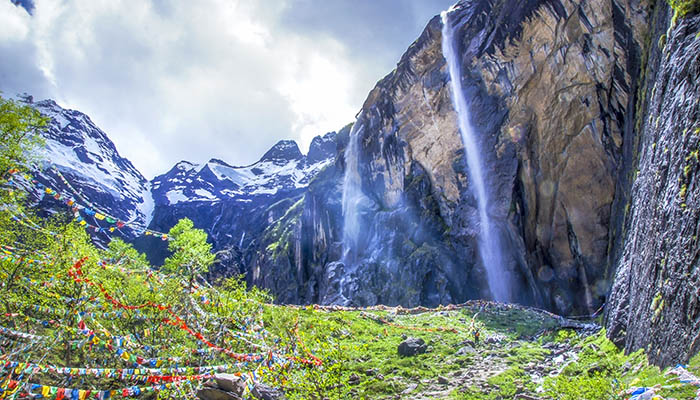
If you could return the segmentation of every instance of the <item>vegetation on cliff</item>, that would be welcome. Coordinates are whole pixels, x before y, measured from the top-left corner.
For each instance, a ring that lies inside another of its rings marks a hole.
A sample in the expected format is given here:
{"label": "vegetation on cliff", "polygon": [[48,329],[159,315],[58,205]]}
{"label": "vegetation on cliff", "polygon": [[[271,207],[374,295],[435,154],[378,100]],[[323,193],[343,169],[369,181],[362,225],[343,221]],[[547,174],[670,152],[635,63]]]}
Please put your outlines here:
{"label": "vegetation on cliff", "polygon": [[668,0],[669,3],[674,10],[679,16],[683,17],[689,14],[694,13],[700,12],[700,0]]}

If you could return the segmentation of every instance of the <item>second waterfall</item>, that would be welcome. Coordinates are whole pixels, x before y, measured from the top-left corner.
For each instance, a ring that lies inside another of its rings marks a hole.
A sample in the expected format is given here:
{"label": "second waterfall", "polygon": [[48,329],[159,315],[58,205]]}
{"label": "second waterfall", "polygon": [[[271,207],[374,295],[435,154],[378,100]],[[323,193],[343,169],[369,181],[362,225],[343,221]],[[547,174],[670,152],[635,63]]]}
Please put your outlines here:
{"label": "second waterfall", "polygon": [[487,280],[492,297],[497,301],[508,302],[511,298],[509,279],[503,257],[499,234],[489,215],[488,208],[491,200],[488,188],[484,165],[481,155],[485,149],[481,150],[478,146],[476,132],[470,121],[470,110],[462,89],[460,56],[456,49],[454,30],[449,19],[450,10],[441,14],[443,26],[442,31],[442,51],[447,62],[452,100],[457,116],[459,129],[465,150],[471,186],[477,201],[480,230],[478,242],[479,246],[479,254],[487,276]]}

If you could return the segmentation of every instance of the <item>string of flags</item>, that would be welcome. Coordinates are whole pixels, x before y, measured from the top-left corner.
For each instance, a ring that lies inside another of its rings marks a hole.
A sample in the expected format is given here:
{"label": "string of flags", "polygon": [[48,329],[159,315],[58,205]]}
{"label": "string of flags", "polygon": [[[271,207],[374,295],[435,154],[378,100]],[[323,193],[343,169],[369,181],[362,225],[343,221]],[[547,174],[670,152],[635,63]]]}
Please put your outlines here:
{"label": "string of flags", "polygon": [[7,205],[1,205],[0,210],[8,212],[12,220],[21,224],[27,227],[32,230],[36,231],[52,236],[60,237],[61,235],[55,232],[50,231],[42,227],[35,223],[25,214],[19,210],[15,208],[11,208]]}
{"label": "string of flags", "polygon": [[4,362],[4,368],[8,370],[13,369],[16,374],[25,373],[52,373],[76,377],[81,376],[101,377],[124,380],[146,380],[151,382],[157,380],[168,380],[168,377],[179,377],[172,380],[183,380],[182,377],[192,377],[195,381],[199,377],[205,376],[212,373],[219,373],[239,369],[244,366],[239,363],[208,366],[163,368],[127,368],[123,369],[105,368],[85,368],[63,367],[25,362],[11,361]]}
{"label": "string of flags", "polygon": [[[218,292],[195,285],[185,292],[197,316],[202,318],[188,322],[179,317],[171,305],[147,301],[141,304],[126,304],[119,290],[104,286],[91,275],[94,269],[82,268],[87,259],[83,257],[65,272],[42,279],[32,275],[18,277],[19,287],[42,292],[42,296],[49,299],[48,304],[21,303],[20,311],[0,315],[9,318],[21,318],[39,326],[24,332],[7,327],[0,327],[0,335],[18,340],[8,348],[3,341],[0,357],[0,399],[19,395],[37,398],[62,399],[103,399],[115,397],[137,397],[150,392],[176,388],[209,378],[212,373],[236,370],[250,382],[258,381],[261,371],[296,364],[319,366],[324,363],[312,354],[297,335],[299,346],[294,345],[292,351],[269,346],[265,343],[268,332],[250,314],[242,323],[231,317],[224,317],[211,310],[219,305]],[[71,208],[77,223],[96,232],[114,232],[129,225],[93,206],[75,191],[67,180],[56,169],[56,174],[75,195],[66,195],[27,176],[21,177],[17,171],[13,172],[13,186],[31,185]],[[29,355],[45,346],[52,348],[56,343],[66,344],[68,349],[82,348],[84,352],[105,349],[111,352],[94,359],[100,368],[59,367],[44,363],[43,357],[36,363],[19,361],[24,348]],[[73,377],[89,377],[128,380],[141,386],[131,386],[121,389],[89,390],[64,387],[33,383],[35,374],[65,375],[69,381]],[[53,265],[53,259],[44,254],[2,245],[0,249],[0,261],[23,262],[31,266]],[[116,260],[99,260],[97,268],[119,271],[127,275],[138,274],[162,283],[165,276],[150,268],[136,269],[123,267],[121,257]],[[162,334],[168,326],[176,327],[197,341],[185,340],[191,345],[178,346],[178,339],[167,338],[142,341],[139,336],[148,337],[151,327]],[[212,317],[220,324],[234,323],[243,328],[240,332],[227,330],[216,344],[204,338]],[[137,330],[128,336],[117,336],[108,331],[122,324],[104,321],[121,320],[141,321],[151,319],[154,325],[134,324]],[[35,230],[47,231],[16,208],[12,209],[0,206],[9,211],[13,219]],[[76,299],[64,295],[65,276],[80,286],[79,297],[89,287],[88,295]],[[145,356],[158,354],[161,348],[171,351],[168,355],[185,355],[184,357],[151,358]],[[105,368],[118,359],[128,363],[130,368]],[[166,233],[144,230],[143,235],[156,235],[163,240],[170,240]],[[39,315],[33,313],[53,313],[59,316],[58,321]],[[207,360],[207,364],[232,361],[223,365],[195,366]],[[241,346],[254,353],[239,353],[232,350]],[[74,323],[62,324],[71,315],[75,316]],[[53,307],[56,303],[53,298],[70,305]],[[107,229],[98,225],[110,224]]]}
{"label": "string of flags", "polygon": [[173,388],[187,381],[182,381],[142,387],[134,386],[121,389],[96,390],[86,389],[77,389],[29,383],[22,383],[21,381],[9,379],[6,383],[0,385],[0,399],[7,398],[20,390],[24,390],[33,398],[38,398],[56,400],[85,400],[89,398],[101,400],[115,397],[130,398],[140,397],[142,394],[158,392],[164,390]]}
{"label": "string of flags", "polygon": [[[74,196],[64,194],[59,191],[40,182],[27,174],[23,175],[19,175],[20,170],[14,169],[9,170],[10,178],[7,183],[19,189],[27,190],[23,183],[31,185],[39,192],[52,197],[70,208],[77,223],[90,231],[97,233],[112,233],[130,225],[133,225],[96,208],[96,207],[79,203]],[[170,240],[168,234],[148,229],[144,229],[141,235],[159,237],[164,241]],[[72,186],[58,170],[52,167],[52,169],[62,181],[67,186],[73,190]],[[82,211],[86,216],[94,218],[95,224],[89,223],[81,214]],[[97,221],[109,224],[109,227],[104,227],[97,225]],[[78,196],[85,201],[86,201],[82,196]],[[18,180],[17,176],[22,176]]]}
{"label": "string of flags", "polygon": [[[104,297],[116,307],[130,310],[148,307],[155,308],[166,311],[170,314],[172,318],[164,318],[163,322],[170,325],[178,327],[197,339],[209,347],[225,354],[239,361],[263,362],[267,358],[269,366],[275,362],[279,362],[279,358],[271,350],[268,354],[258,353],[243,354],[234,352],[228,349],[218,346],[204,338],[202,334],[191,329],[188,324],[173,312],[171,306],[149,302],[138,305],[126,305],[121,303],[108,293],[100,283],[94,283],[88,278],[84,277],[82,270],[82,265],[87,260],[87,256],[77,262],[68,273],[76,282],[83,282],[90,286],[96,286],[100,291]],[[293,356],[285,356],[287,360],[309,365],[321,366],[324,362],[313,355],[309,355],[309,359]]]}
{"label": "string of flags", "polygon": [[[99,208],[93,205],[73,187],[70,183],[54,165],[50,167],[59,178],[76,196],[81,198],[90,208],[85,210],[86,214],[93,216],[98,220],[102,221],[103,220],[111,224],[115,224],[120,228],[126,226],[136,226],[136,222],[121,222],[118,218],[114,217],[103,211],[99,211]],[[168,235],[165,233],[151,230],[144,227],[144,235],[149,236],[159,236],[164,240],[168,240]],[[120,227],[119,222],[122,226]]]}
{"label": "string of flags", "polygon": [[[159,310],[167,310],[170,306],[158,305],[152,303],[135,306],[129,306],[122,304],[117,301],[110,295],[106,291],[101,285],[98,285],[101,291],[112,304],[110,304],[114,307],[135,311],[137,315],[129,316],[119,311],[109,313],[81,312],[81,315],[86,315],[92,317],[122,318],[121,317],[127,318],[146,319],[146,316],[140,314],[142,308],[149,307],[155,308]],[[235,338],[244,341],[256,347],[263,347],[245,339],[244,335],[250,337],[252,336],[244,331],[239,333],[230,333]],[[41,311],[57,313],[57,309],[35,305],[29,305],[36,311]],[[51,282],[38,282],[26,277],[21,277],[31,284],[39,284],[43,286],[49,286]],[[86,301],[86,298],[77,299],[65,298],[64,302],[74,302],[75,300]],[[98,303],[88,305],[93,308],[97,308],[101,305]],[[199,349],[195,351],[201,355],[205,350]],[[164,322],[176,326],[178,325],[168,320]],[[206,300],[200,296],[200,300],[206,303]],[[102,261],[100,263],[103,267],[106,262]],[[244,330],[247,330],[246,324],[244,324]],[[65,309],[63,313],[67,312]],[[79,279],[78,281],[83,281]]]}

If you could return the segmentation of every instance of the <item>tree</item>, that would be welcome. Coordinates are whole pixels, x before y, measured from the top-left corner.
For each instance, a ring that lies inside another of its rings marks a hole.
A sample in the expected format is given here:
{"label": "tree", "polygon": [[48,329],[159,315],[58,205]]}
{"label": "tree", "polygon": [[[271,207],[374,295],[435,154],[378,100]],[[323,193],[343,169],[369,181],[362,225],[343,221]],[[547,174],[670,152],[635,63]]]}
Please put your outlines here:
{"label": "tree", "polygon": [[207,235],[205,231],[195,228],[193,223],[189,218],[184,218],[179,221],[169,232],[170,241],[167,247],[173,254],[165,260],[163,270],[170,273],[175,273],[187,279],[191,288],[194,281],[198,275],[206,273],[215,260],[215,255],[211,253],[211,244],[207,243]]}
{"label": "tree", "polygon": [[7,179],[10,170],[14,168],[25,169],[33,159],[33,149],[42,144],[42,139],[39,132],[46,127],[48,119],[40,114],[37,110],[30,106],[21,104],[13,100],[0,97],[0,176],[2,180]]}

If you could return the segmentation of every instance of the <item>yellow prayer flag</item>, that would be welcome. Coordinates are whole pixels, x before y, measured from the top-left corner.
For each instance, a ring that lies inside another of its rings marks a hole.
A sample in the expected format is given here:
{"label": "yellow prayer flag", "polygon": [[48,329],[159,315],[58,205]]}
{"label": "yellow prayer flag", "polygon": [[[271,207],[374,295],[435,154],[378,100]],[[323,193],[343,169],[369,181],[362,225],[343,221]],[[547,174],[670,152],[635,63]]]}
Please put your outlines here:
{"label": "yellow prayer flag", "polygon": [[100,213],[96,213],[94,217],[98,220],[103,220],[105,219],[105,215],[104,215]]}

